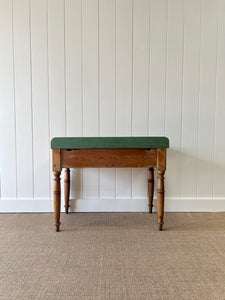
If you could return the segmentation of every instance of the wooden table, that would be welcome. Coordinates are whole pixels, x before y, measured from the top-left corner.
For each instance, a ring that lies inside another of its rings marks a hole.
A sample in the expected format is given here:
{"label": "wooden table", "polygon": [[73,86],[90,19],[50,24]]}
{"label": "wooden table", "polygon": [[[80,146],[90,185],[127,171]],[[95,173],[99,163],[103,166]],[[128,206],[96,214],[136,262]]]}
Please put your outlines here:
{"label": "wooden table", "polygon": [[147,167],[149,170],[148,189],[149,207],[149,212],[152,213],[152,208],[154,189],[154,169],[157,169],[157,205],[158,227],[161,232],[163,226],[164,204],[164,175],[166,168],[166,149],[169,148],[169,140],[165,137],[80,137],[69,138],[61,137],[56,137],[51,140],[52,156],[53,160],[52,167],[54,174],[54,206],[55,228],[59,232],[60,222],[61,192],[60,181],[61,170],[65,167],[64,186],[65,210],[68,214],[70,187],[70,168],[124,168]]}

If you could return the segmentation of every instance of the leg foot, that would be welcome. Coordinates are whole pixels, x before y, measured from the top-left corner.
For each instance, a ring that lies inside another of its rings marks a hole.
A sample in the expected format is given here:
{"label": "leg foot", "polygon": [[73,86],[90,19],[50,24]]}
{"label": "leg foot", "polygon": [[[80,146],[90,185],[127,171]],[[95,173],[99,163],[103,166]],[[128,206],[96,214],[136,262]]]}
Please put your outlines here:
{"label": "leg foot", "polygon": [[59,232],[59,228],[61,223],[59,222],[60,223],[56,223],[55,226],[55,231],[58,232]]}
{"label": "leg foot", "polygon": [[158,222],[158,227],[159,231],[162,231],[163,224],[159,223]]}
{"label": "leg foot", "polygon": [[158,177],[157,175],[158,180],[157,189],[157,207],[158,225],[159,231],[162,231],[163,227],[163,223],[164,209],[164,173],[166,172],[162,171],[157,171]]}
{"label": "leg foot", "polygon": [[54,172],[54,190],[53,194],[54,198],[54,209],[55,227],[55,231],[59,231],[60,223],[60,213],[61,199],[61,195],[60,178],[61,172]]}
{"label": "leg foot", "polygon": [[70,206],[69,205],[70,188],[70,170],[68,167],[65,171],[64,180],[64,191],[65,207],[65,213],[68,214],[68,210]]}
{"label": "leg foot", "polygon": [[149,208],[149,213],[152,213],[153,204],[154,188],[154,168],[149,168],[149,173],[148,186],[148,190],[149,206],[148,204]]}

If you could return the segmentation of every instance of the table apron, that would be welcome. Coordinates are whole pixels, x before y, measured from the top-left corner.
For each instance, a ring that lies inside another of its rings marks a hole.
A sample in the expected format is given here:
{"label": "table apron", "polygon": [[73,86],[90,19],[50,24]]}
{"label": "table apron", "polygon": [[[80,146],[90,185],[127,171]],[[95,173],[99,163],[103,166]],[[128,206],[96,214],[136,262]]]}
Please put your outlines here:
{"label": "table apron", "polygon": [[60,149],[61,165],[62,168],[108,168],[141,167],[156,167],[157,163],[157,149],[95,149],[88,149],[72,150]]}

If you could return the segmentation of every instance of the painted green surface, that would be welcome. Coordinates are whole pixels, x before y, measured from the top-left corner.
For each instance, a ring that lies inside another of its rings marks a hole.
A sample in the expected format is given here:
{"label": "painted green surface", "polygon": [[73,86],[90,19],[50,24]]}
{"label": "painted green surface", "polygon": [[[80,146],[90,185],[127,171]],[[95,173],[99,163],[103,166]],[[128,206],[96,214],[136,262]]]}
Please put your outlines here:
{"label": "painted green surface", "polygon": [[127,148],[141,149],[152,148],[169,148],[169,139],[166,137],[56,137],[51,140],[51,148],[54,149],[95,149],[112,148],[116,149]]}

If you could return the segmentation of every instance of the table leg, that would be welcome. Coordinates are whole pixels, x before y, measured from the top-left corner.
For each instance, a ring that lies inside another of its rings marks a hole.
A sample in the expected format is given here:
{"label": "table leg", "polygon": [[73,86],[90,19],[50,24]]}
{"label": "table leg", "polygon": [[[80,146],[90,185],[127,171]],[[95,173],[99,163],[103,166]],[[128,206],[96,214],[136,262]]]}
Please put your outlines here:
{"label": "table leg", "polygon": [[157,187],[157,209],[158,223],[158,227],[160,231],[162,231],[163,225],[164,206],[164,175],[165,171],[157,171],[158,177],[157,175],[158,180]]}
{"label": "table leg", "polygon": [[61,172],[54,172],[54,188],[53,186],[54,192],[53,190],[54,198],[54,209],[55,225],[55,229],[58,233],[61,222],[60,224],[60,215],[61,199],[61,195],[60,178]]}
{"label": "table leg", "polygon": [[65,207],[65,211],[67,215],[68,213],[68,208],[70,207],[69,203],[70,191],[70,170],[68,167],[65,171],[64,180],[64,191]]}
{"label": "table leg", "polygon": [[149,168],[149,172],[148,185],[148,190],[149,206],[149,213],[152,213],[153,202],[154,190],[154,168]]}

